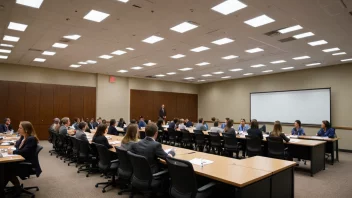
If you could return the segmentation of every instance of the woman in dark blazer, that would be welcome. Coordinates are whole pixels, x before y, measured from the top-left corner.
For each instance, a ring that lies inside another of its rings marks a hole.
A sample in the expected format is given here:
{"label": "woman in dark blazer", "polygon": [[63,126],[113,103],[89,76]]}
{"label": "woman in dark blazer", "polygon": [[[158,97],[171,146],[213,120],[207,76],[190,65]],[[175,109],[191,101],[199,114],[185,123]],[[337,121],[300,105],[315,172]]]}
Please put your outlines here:
{"label": "woman in dark blazer", "polygon": [[117,127],[124,128],[124,125],[127,123],[122,119],[124,118],[120,118],[118,123]]}
{"label": "woman in dark blazer", "polygon": [[258,137],[262,140],[263,139],[263,135],[261,130],[259,128],[258,123],[256,119],[252,119],[251,122],[251,128],[247,130],[248,135]]}
{"label": "woman in dark blazer", "polygon": [[108,131],[107,126],[104,124],[99,124],[97,128],[96,132],[93,137],[92,142],[106,146],[108,149],[113,148],[109,143],[106,137],[105,138],[105,133]]}
{"label": "woman in dark blazer", "polygon": [[[35,171],[38,178],[42,171],[39,162],[38,158],[36,154],[37,145],[39,141],[37,137],[34,129],[31,123],[27,121],[22,121],[19,126],[18,131],[21,136],[19,140],[16,142],[15,147],[16,149],[12,151],[10,148],[8,151],[9,154],[14,154],[21,155],[24,159],[25,157],[25,161],[29,162],[32,164],[32,168],[36,170]],[[6,166],[5,175],[5,185],[10,181],[15,187],[15,193],[17,194],[21,193],[21,188],[20,183],[17,177],[15,176],[19,175],[20,171],[20,166],[16,164],[11,164],[11,166]]]}
{"label": "woman in dark blazer", "polygon": [[234,128],[232,128],[234,123],[235,122],[231,119],[227,121],[226,126],[224,130],[225,133],[231,134],[235,136],[236,136],[236,132]]}
{"label": "woman in dark blazer", "polygon": [[116,125],[117,123],[115,119],[111,119],[110,121],[110,125],[108,129],[108,134],[115,135],[119,135],[119,133],[116,128]]}

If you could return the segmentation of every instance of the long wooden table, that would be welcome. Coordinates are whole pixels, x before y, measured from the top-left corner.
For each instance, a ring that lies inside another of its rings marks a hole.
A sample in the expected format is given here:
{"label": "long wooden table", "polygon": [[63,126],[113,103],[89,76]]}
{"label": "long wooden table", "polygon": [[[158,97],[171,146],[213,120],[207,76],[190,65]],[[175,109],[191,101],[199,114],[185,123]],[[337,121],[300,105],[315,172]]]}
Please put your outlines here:
{"label": "long wooden table", "polygon": [[[162,144],[163,150],[174,148],[176,153],[175,158],[185,160],[190,160],[196,158],[211,160],[213,163],[205,165],[203,167],[196,165],[192,165],[196,174],[209,178],[213,180],[233,186],[236,188],[236,197],[276,197],[279,195],[286,195],[283,197],[294,197],[294,169],[296,162],[260,157],[261,156],[240,160],[196,151],[177,147],[173,147],[169,145]],[[110,143],[114,142],[113,146],[120,146],[123,136],[106,135]],[[92,140],[93,133],[86,133],[89,141]],[[113,148],[109,151],[116,152],[115,148]]]}

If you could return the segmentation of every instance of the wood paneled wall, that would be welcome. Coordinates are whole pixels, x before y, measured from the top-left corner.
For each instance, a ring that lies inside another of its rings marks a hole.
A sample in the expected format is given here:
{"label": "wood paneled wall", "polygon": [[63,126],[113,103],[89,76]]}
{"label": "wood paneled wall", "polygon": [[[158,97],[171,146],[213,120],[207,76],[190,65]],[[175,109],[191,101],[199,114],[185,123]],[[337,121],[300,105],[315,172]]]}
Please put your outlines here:
{"label": "wood paneled wall", "polygon": [[156,121],[158,118],[160,108],[164,103],[167,114],[167,120],[171,120],[176,117],[179,118],[188,118],[193,121],[196,121],[198,116],[198,94],[189,94],[168,92],[148,91],[140,90],[136,90],[130,89],[130,119],[137,119],[138,121],[139,116],[144,116],[145,119]]}
{"label": "wood paneled wall", "polygon": [[5,117],[9,117],[15,130],[18,129],[19,122],[24,120],[29,121],[33,124],[39,139],[48,139],[48,127],[52,124],[53,118],[57,117],[61,119],[63,117],[69,117],[72,121],[74,117],[85,118],[96,118],[96,87],[84,87],[34,83],[15,82],[5,81],[0,81],[0,120],[2,124]]}

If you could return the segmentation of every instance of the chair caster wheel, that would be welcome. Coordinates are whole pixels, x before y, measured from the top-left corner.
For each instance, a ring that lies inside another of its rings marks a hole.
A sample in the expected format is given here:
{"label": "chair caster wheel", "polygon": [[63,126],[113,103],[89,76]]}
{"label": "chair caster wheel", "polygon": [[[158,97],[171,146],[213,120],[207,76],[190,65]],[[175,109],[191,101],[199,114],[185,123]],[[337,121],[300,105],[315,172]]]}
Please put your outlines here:
{"label": "chair caster wheel", "polygon": [[77,173],[80,173],[80,171],[77,171]]}
{"label": "chair caster wheel", "polygon": [[89,177],[88,173],[86,176],[87,177]]}
{"label": "chair caster wheel", "polygon": [[118,195],[122,195],[122,192],[118,192]]}
{"label": "chair caster wheel", "polygon": [[70,164],[68,164],[66,165],[70,166]]}
{"label": "chair caster wheel", "polygon": [[98,188],[98,184],[96,184],[95,187]]}
{"label": "chair caster wheel", "polygon": [[35,190],[38,191],[39,191],[39,187],[38,189]]}
{"label": "chair caster wheel", "polygon": [[107,190],[102,190],[102,193],[105,193],[106,191]]}

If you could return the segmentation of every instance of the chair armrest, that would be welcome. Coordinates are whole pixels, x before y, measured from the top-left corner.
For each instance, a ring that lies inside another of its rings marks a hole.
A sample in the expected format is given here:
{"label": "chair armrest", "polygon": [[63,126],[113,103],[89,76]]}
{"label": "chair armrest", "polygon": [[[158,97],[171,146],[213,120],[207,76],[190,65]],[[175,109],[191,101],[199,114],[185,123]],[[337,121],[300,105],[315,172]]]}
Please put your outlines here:
{"label": "chair armrest", "polygon": [[28,162],[21,162],[17,164],[21,165],[25,165],[32,166],[32,163]]}
{"label": "chair armrest", "polygon": [[169,172],[167,171],[169,170],[164,170],[159,172],[158,172],[154,174],[153,173],[153,177],[159,177]]}
{"label": "chair armrest", "polygon": [[111,163],[112,165],[114,163],[118,163],[119,161],[117,158],[116,160],[112,160]]}
{"label": "chair armrest", "polygon": [[283,150],[286,151],[288,150],[288,147],[287,147]]}
{"label": "chair armrest", "polygon": [[207,184],[199,188],[198,187],[198,192],[202,192],[208,190],[216,185],[216,183],[215,182],[211,182]]}

